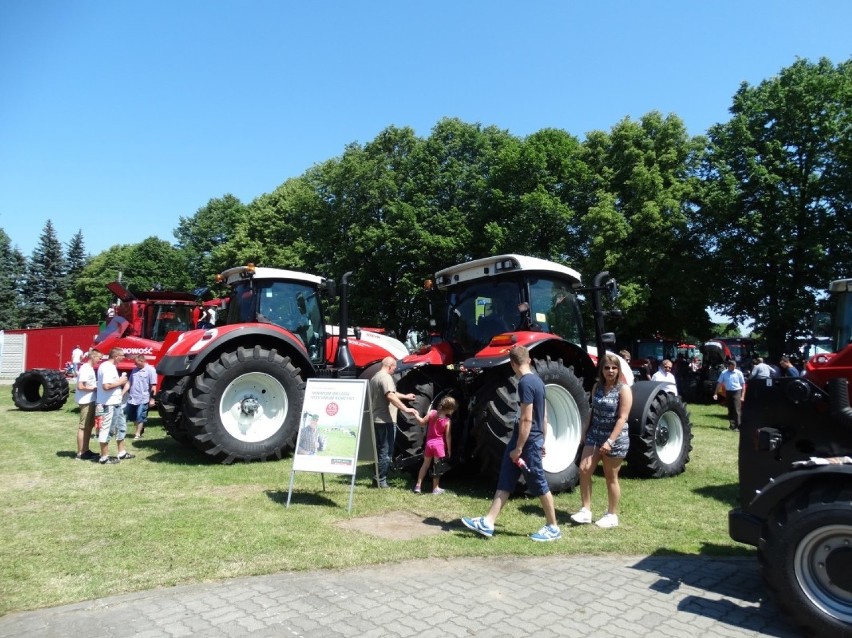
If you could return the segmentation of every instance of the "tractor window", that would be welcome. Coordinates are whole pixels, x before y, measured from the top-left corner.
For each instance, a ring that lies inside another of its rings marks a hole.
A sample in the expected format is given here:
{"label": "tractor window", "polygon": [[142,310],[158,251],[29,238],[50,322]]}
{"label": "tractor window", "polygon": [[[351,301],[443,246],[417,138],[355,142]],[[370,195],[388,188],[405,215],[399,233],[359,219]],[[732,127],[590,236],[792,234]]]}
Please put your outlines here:
{"label": "tractor window", "polygon": [[159,304],[155,306],[156,312],[153,325],[151,339],[158,341],[163,341],[168,333],[172,331],[186,331],[195,327],[192,323],[192,306],[169,304]]}
{"label": "tractor window", "polygon": [[839,352],[852,342],[852,295],[848,292],[843,292],[836,295],[836,308],[834,316],[834,322],[832,326],[832,338],[834,351]]}
{"label": "tractor window", "polygon": [[572,290],[563,282],[546,279],[530,279],[530,314],[531,328],[555,334],[570,342],[577,344],[582,344],[583,338],[582,321],[578,302]]}
{"label": "tractor window", "polygon": [[476,352],[485,346],[496,335],[516,329],[519,322],[518,304],[520,299],[518,282],[504,281],[499,283],[481,282],[450,296],[450,306],[449,337],[466,353]]}
{"label": "tractor window", "polygon": [[312,358],[320,356],[322,350],[320,342],[323,331],[322,318],[316,289],[298,282],[278,281],[261,282],[257,288],[258,302],[258,321],[267,321],[280,326],[297,336],[309,351]]}

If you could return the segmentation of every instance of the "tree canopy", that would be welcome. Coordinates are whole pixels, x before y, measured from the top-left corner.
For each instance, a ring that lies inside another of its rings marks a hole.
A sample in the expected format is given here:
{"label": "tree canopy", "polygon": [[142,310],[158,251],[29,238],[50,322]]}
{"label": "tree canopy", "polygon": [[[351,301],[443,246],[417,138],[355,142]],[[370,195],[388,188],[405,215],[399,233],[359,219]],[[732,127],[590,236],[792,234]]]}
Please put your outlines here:
{"label": "tree canopy", "polygon": [[606,269],[621,282],[623,319],[613,328],[625,337],[666,336],[709,338],[715,330],[705,309],[712,308],[741,324],[751,320],[776,358],[789,338],[806,332],[829,281],[852,273],[851,159],[852,155],[852,59],[836,66],[824,59],[813,63],[802,59],[754,87],[745,83],[733,94],[730,120],[713,126],[705,136],[690,136],[678,115],[651,112],[636,120],[624,118],[607,131],[591,131],[582,140],[561,129],[546,128],[521,138],[495,127],[445,117],[423,138],[407,127],[389,126],[369,142],[348,144],[340,156],[324,161],[246,204],[226,193],[178,221],[175,246],[156,238],[111,248],[93,257],[86,255],[81,232],[74,236],[65,253],[49,221],[32,256],[25,260],[0,233],[0,258],[7,264],[6,295],[0,295],[0,325],[98,321],[111,298],[104,285],[121,275],[126,287],[186,290],[209,283],[217,271],[247,262],[311,272],[337,279],[352,270],[351,312],[358,323],[382,326],[400,335],[425,324],[423,280],[441,268],[470,259],[511,251],[567,263],[588,279]]}

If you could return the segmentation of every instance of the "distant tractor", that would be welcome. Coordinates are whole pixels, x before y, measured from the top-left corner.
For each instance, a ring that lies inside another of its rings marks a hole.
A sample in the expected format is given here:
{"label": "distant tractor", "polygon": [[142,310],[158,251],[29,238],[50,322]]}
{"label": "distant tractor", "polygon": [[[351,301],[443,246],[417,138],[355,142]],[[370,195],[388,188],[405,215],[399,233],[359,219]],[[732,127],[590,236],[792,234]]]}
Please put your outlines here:
{"label": "distant tractor", "polygon": [[325,326],[323,294],[335,297],[334,282],[319,276],[295,271],[249,265],[225,270],[218,279],[228,286],[227,313],[219,313],[215,327],[169,335],[157,371],[162,376],[159,411],[167,431],[178,441],[196,448],[212,460],[228,465],[236,461],[277,460],[295,449],[306,382],[310,378],[350,377],[369,378],[377,371],[384,356],[403,357],[409,352],[402,343],[376,330],[348,327],[348,273],[343,277],[340,327]]}
{"label": "distant tractor", "polygon": [[849,389],[852,369],[852,279],[833,281],[829,288],[836,306],[832,335],[834,353],[816,355],[806,364],[804,376],[750,380],[744,405],[739,445],[739,506],[729,513],[729,533],[734,540],[757,547],[762,576],[778,604],[805,632],[815,636],[852,636],[852,445],[852,412]]}
{"label": "distant tractor", "polygon": [[757,355],[756,344],[753,339],[742,337],[719,337],[714,340],[725,344],[730,352],[730,356],[735,359],[737,365],[747,377],[750,372],[753,365],[753,360]]}
{"label": "distant tractor", "polygon": [[[170,330],[184,331],[194,327],[198,320],[201,301],[195,294],[175,291],[148,291],[131,293],[118,282],[112,282],[106,286],[120,301],[115,310],[115,314],[89,345],[97,348],[107,356],[113,347],[121,347],[128,357],[118,366],[121,371],[130,372],[134,367],[133,356],[141,354],[152,364],[156,363],[162,342]],[[19,409],[27,411],[48,411],[60,409],[66,402],[70,393],[66,370],[55,370],[38,368],[22,372],[13,384],[12,394],[14,403]]]}
{"label": "distant tractor", "polygon": [[[553,492],[572,489],[578,482],[578,462],[583,428],[590,414],[589,393],[596,378],[597,353],[614,344],[614,336],[603,333],[602,293],[615,291],[615,282],[601,272],[587,289],[581,287],[580,274],[567,266],[536,258],[510,254],[475,260],[436,272],[433,288],[433,306],[443,310],[432,318],[433,330],[424,346],[399,364],[398,391],[415,394],[414,406],[422,413],[448,393],[456,398],[459,407],[452,420],[453,466],[470,467],[494,477],[498,471],[503,452],[513,429],[517,404],[517,383],[509,364],[509,349],[518,344],[530,349],[533,369],[546,384],[547,413],[551,426],[547,433],[544,471]],[[661,477],[683,473],[690,456],[692,433],[688,414],[680,398],[665,393],[657,382],[634,383],[628,365],[622,362],[622,378],[633,385],[634,402],[629,421],[631,443],[628,464],[637,475]],[[415,465],[422,456],[423,430],[400,413],[396,441],[396,465]],[[577,294],[589,294],[596,318],[594,347],[588,346]]]}

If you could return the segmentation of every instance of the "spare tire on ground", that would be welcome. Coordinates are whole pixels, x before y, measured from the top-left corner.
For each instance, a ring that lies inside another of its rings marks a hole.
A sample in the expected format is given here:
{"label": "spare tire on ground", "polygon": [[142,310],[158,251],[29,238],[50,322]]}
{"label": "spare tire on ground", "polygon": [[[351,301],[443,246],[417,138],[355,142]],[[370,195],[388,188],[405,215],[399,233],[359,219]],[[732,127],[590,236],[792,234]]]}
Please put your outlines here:
{"label": "spare tire on ground", "polygon": [[47,369],[33,369],[21,373],[14,382],[12,389],[12,397],[15,404],[20,410],[29,411],[48,411],[60,409],[67,401],[69,394],[69,385],[63,371]]}

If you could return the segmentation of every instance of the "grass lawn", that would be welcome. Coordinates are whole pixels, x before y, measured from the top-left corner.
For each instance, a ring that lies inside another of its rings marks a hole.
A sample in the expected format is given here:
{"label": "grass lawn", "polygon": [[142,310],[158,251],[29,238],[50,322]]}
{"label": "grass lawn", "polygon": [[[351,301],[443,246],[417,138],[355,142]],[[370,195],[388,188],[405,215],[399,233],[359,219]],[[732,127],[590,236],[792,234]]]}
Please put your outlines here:
{"label": "grass lawn", "polygon": [[[513,498],[498,521],[496,537],[486,541],[465,530],[457,519],[486,512],[494,487],[482,481],[462,481],[451,474],[441,479],[446,495],[413,495],[408,475],[391,476],[391,490],[370,489],[370,465],[361,465],[357,476],[352,517],[378,516],[388,512],[405,512],[446,527],[445,533],[409,540],[389,540],[338,526],[348,518],[349,476],[326,475],[326,491],[318,474],[297,472],[291,506],[285,508],[292,461],[224,466],[207,463],[198,452],[181,446],[164,433],[157,418],[152,418],[143,440],[127,443],[138,458],[108,467],[73,459],[78,412],[72,398],[62,410],[47,413],[17,411],[8,389],[0,393],[0,497],[2,542],[0,549],[0,614],[61,604],[151,588],[289,570],[343,567],[427,557],[533,555],[623,554],[748,555],[753,550],[729,540],[726,514],[736,501],[736,434],[729,431],[723,406],[690,406],[694,430],[693,452],[685,474],[671,479],[645,480],[622,478],[621,526],[612,530],[570,526],[568,515],[579,507],[579,493],[560,494],[554,498],[564,535],[562,541],[546,544],[530,542],[526,536],[544,523],[537,499]],[[594,514],[599,517],[605,506],[605,485],[600,475],[594,483]]]}

